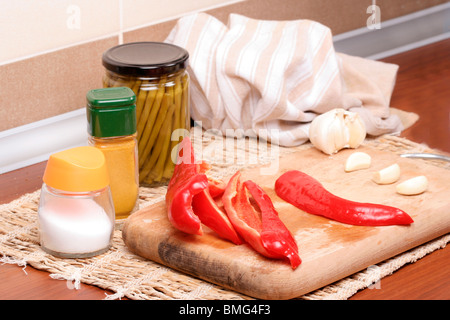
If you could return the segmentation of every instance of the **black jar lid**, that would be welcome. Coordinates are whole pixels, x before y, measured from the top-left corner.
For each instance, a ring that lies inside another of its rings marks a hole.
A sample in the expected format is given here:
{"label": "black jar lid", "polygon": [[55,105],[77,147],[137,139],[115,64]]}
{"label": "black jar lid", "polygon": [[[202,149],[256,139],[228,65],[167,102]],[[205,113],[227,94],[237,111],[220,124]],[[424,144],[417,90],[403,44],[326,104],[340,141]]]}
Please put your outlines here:
{"label": "black jar lid", "polygon": [[187,67],[189,55],[186,50],[178,46],[172,44],[160,42],[134,42],[120,45],[110,48],[103,54],[102,61],[104,67],[108,70],[122,75],[135,76],[160,76],[166,74],[171,74]]}

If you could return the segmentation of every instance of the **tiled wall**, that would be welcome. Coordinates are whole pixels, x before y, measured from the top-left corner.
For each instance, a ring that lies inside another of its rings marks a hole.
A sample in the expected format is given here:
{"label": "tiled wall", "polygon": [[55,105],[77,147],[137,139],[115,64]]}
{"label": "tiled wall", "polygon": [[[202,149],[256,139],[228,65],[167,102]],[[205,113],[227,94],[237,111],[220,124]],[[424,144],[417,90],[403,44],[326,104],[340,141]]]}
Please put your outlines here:
{"label": "tiled wall", "polygon": [[[177,0],[33,0],[1,1],[0,17],[0,131],[8,129],[84,107],[86,91],[100,86],[103,69],[101,62],[101,54],[107,49],[120,43],[135,41],[163,41],[179,17],[190,12],[206,11],[226,23],[230,13],[242,14],[253,18],[278,20],[309,19],[318,21],[328,26],[337,34],[366,26],[367,15],[366,9],[374,0],[199,0],[192,1]],[[377,0],[376,4],[381,7],[381,17],[382,21],[446,2],[446,0]]]}

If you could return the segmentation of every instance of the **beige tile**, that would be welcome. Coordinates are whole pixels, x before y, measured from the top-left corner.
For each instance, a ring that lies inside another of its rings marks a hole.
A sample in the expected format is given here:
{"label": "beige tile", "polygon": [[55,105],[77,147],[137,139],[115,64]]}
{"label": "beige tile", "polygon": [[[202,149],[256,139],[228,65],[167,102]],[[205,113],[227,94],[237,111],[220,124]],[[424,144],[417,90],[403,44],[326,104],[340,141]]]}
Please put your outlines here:
{"label": "beige tile", "polygon": [[169,21],[153,25],[146,27],[139,28],[135,30],[129,31],[123,33],[123,41],[124,43],[140,41],[164,41],[164,40],[175,25],[177,20],[171,20]]}
{"label": "beige tile", "polygon": [[[220,20],[224,23],[228,23],[228,18],[231,13],[241,14],[254,19],[275,20],[288,20],[307,19],[319,22],[331,28],[332,32],[336,34],[363,27],[366,23],[368,16],[366,13],[367,4],[359,0],[340,0],[338,6],[336,0],[246,0],[248,1],[239,2],[226,6],[205,10],[206,13],[210,14]],[[176,19],[161,23],[124,32],[123,36],[124,42],[141,41],[161,41],[165,39],[175,24]]]}
{"label": "beige tile", "polygon": [[224,6],[233,3],[239,2],[239,0],[198,0],[194,1],[178,0],[155,1],[143,0],[123,0],[123,26],[125,30],[149,24],[179,17],[184,14],[200,10],[204,10],[213,7]]}
{"label": "beige tile", "polygon": [[[365,27],[369,15],[366,11],[368,6],[372,4],[372,1],[348,0],[269,0],[247,0],[220,7],[204,10],[208,13],[214,16],[226,24],[228,20],[229,15],[233,13],[240,14],[256,19],[277,20],[286,20],[307,19],[319,22],[329,27],[332,31],[334,35],[356,29]],[[422,0],[406,2],[402,0],[377,0],[376,2],[380,7],[382,20],[387,20],[419,10],[446,2],[446,0]],[[123,36],[124,42],[141,41],[161,41],[165,39],[177,21],[175,19],[165,22],[124,32]]]}
{"label": "beige tile", "polygon": [[[118,37],[114,36],[48,53],[13,63],[0,65],[0,131],[36,121],[83,107],[86,92],[90,89],[101,86],[102,71],[101,56],[104,51],[118,43]],[[0,39],[2,46],[0,53],[0,62],[7,57],[30,53],[57,45],[67,44],[83,40],[113,31],[117,28],[114,16],[118,14],[115,5],[119,0],[69,1],[64,0],[34,1],[17,0],[8,2],[6,10],[0,10]],[[229,13],[236,13],[259,19],[285,20],[300,19],[310,19],[323,23],[332,29],[333,33],[337,34],[366,26],[368,15],[365,11],[372,1],[348,0],[249,0],[207,10],[205,11],[227,24]],[[376,0],[381,9],[382,21],[446,2],[446,0],[419,0],[406,2],[402,0]],[[124,42],[141,41],[163,41],[176,23],[176,18],[160,23],[124,32],[123,37]],[[80,37],[71,37],[67,30],[67,7],[74,2],[80,6],[82,14]],[[135,21],[128,21],[126,26],[139,25],[151,18],[146,16],[149,8],[138,13],[127,13],[127,17],[136,17]],[[136,9],[147,5],[139,1],[134,1]],[[49,5],[53,6],[51,10],[52,14],[42,13]],[[13,20],[23,13],[19,20],[24,24]],[[174,11],[162,11],[173,16]],[[148,3],[158,3],[161,1],[148,0]],[[128,0],[123,0],[126,8],[129,4]],[[105,16],[99,16],[97,12],[105,12]],[[32,3],[33,10],[25,6]]]}
{"label": "beige tile", "polygon": [[33,1],[25,0],[3,1],[0,13],[0,43],[2,43],[2,50],[0,50],[0,64],[12,60],[61,47],[106,36],[119,32],[119,0],[45,0]]}
{"label": "beige tile", "polygon": [[109,48],[118,44],[118,37],[112,37],[72,47],[9,64],[0,66],[0,120],[0,131],[8,129],[50,117],[81,108],[85,106],[85,96],[88,90],[103,86],[101,81],[104,70],[101,61],[102,54]]}
{"label": "beige tile", "polygon": [[[335,34],[358,28],[364,25],[368,16],[365,12],[366,8],[365,4],[358,0],[340,0],[343,6],[330,5],[330,0],[305,0],[301,1],[295,0],[249,0],[207,10],[205,12],[212,15],[226,24],[230,14],[241,14],[255,19],[276,20],[285,20],[308,19],[320,22],[330,27]],[[176,23],[176,19],[161,23],[124,32],[123,37],[124,42],[143,41],[163,41],[167,36]],[[341,17],[354,17],[345,19]]]}
{"label": "beige tile", "polygon": [[[255,19],[280,20],[284,20],[307,19],[319,22],[327,26],[332,30],[333,34],[338,34],[360,28],[365,27],[369,16],[366,11],[368,6],[372,4],[371,0],[362,1],[360,0],[291,0],[249,0],[221,8],[211,10],[207,11],[225,23],[228,21],[228,17],[230,13],[235,13],[242,14]],[[376,4],[380,7],[382,21],[408,14],[413,12],[448,2],[448,0],[419,0],[415,1],[393,0],[376,0]]]}

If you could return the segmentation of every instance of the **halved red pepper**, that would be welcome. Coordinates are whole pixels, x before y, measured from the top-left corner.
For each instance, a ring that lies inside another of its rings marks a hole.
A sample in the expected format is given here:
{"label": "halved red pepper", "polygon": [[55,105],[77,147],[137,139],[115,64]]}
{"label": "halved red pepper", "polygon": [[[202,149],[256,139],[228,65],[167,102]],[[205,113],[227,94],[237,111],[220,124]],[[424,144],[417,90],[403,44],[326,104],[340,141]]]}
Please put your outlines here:
{"label": "halved red pepper", "polygon": [[[257,185],[252,181],[249,180],[243,183],[240,181],[241,173],[238,171],[229,181],[222,197],[222,201],[226,212],[230,220],[234,227],[243,239],[257,252],[269,258],[279,259],[288,258],[294,270],[300,265],[301,260],[298,254],[298,248],[296,243],[290,232],[279,218],[271,200],[267,194]],[[257,207],[253,206],[247,193],[247,189],[257,204]]]}
{"label": "halved red pepper", "polygon": [[226,215],[219,207],[212,197],[209,192],[209,186],[215,183],[213,179],[208,179],[205,173],[209,167],[206,163],[195,163],[194,153],[190,139],[186,136],[180,144],[178,158],[173,175],[169,183],[166,195],[166,205],[169,219],[173,226],[182,231],[190,234],[203,235],[202,223],[209,227],[221,237],[231,241],[236,244],[240,244],[241,240]]}
{"label": "halved red pepper", "polygon": [[241,244],[242,242],[241,238],[238,235],[225,212],[220,208],[216,201],[212,197],[207,189],[206,189],[194,196],[192,203],[192,207],[194,211],[197,215],[201,222],[217,233],[221,237],[225,239],[229,240],[235,244]]}
{"label": "halved red pepper", "polygon": [[[222,195],[225,189],[226,185],[226,184],[223,180],[217,179],[212,178],[214,177],[207,176],[208,178],[208,187],[210,195],[214,198],[215,198]],[[206,173],[211,169],[211,165],[209,163],[202,161],[199,165],[199,172],[207,174]]]}
{"label": "halved red pepper", "polygon": [[305,173],[296,170],[292,170],[285,173],[276,180],[275,187],[275,191],[279,197],[306,212],[312,214],[321,216],[347,224],[365,226],[407,225],[413,223],[413,219],[405,212],[397,208],[379,204],[356,202],[341,198],[327,191],[320,182]]}
{"label": "halved red pepper", "polygon": [[208,180],[206,174],[199,172],[199,166],[195,162],[194,152],[189,137],[185,137],[180,144],[179,147],[177,162],[171,179],[169,182],[165,199],[168,213],[168,218],[174,227],[186,233],[201,235],[203,234],[202,229],[201,222],[197,215],[193,212],[192,205],[192,200],[195,195],[205,190],[208,186]]}

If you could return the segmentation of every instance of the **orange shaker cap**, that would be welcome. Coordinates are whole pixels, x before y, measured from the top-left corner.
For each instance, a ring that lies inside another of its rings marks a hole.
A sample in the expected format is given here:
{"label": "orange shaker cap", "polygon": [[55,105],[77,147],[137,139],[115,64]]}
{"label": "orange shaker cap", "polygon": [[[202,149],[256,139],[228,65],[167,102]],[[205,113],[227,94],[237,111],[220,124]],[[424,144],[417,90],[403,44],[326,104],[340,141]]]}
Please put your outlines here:
{"label": "orange shaker cap", "polygon": [[45,184],[53,188],[65,191],[74,192],[83,192],[99,190],[109,185],[109,179],[104,154],[98,149],[91,146],[83,146],[69,149],[56,153],[50,156],[44,173],[43,180]]}

